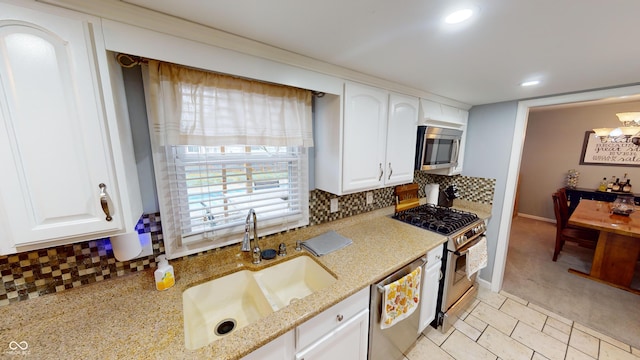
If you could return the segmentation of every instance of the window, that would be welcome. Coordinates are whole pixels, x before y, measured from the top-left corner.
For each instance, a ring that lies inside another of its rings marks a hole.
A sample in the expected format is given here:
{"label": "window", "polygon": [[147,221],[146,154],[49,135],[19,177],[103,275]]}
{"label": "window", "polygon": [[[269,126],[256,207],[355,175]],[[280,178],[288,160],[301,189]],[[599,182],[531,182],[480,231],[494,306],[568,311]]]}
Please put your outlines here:
{"label": "window", "polygon": [[150,60],[143,74],[154,164],[166,254],[169,259],[242,241],[247,212],[252,208],[256,211],[258,222],[258,235],[262,236],[308,225],[308,147],[313,146],[311,115],[311,92],[307,90],[243,79]]}
{"label": "window", "polygon": [[232,234],[242,232],[249,209],[253,208],[258,215],[260,228],[284,223],[297,224],[303,219],[306,211],[303,207],[308,206],[306,180],[306,152],[300,147],[252,146],[187,146],[168,146],[169,178],[172,197],[178,200],[179,214],[182,231],[182,243],[186,244],[206,240],[221,240]]}

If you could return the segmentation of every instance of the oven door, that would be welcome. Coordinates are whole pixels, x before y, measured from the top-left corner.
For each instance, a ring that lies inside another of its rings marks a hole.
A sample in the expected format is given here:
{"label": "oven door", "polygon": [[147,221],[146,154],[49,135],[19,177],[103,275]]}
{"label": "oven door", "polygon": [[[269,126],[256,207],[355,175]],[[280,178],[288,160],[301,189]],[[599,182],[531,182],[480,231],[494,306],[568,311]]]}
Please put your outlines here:
{"label": "oven door", "polygon": [[472,287],[476,279],[477,273],[473,274],[468,280],[466,270],[466,264],[468,249],[478,243],[484,235],[481,235],[457,251],[448,250],[448,256],[446,264],[444,291],[442,311],[446,312],[453,305]]}

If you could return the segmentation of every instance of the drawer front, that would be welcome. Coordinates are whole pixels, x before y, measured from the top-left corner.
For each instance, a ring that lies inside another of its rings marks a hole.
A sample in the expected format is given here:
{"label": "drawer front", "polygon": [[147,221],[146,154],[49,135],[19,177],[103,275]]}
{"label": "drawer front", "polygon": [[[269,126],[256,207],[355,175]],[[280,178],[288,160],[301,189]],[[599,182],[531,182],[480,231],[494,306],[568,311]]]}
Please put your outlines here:
{"label": "drawer front", "polygon": [[296,348],[298,352],[335,328],[341,325],[364,309],[368,309],[369,303],[369,287],[365,287],[353,295],[328,309],[306,322],[296,328]]}

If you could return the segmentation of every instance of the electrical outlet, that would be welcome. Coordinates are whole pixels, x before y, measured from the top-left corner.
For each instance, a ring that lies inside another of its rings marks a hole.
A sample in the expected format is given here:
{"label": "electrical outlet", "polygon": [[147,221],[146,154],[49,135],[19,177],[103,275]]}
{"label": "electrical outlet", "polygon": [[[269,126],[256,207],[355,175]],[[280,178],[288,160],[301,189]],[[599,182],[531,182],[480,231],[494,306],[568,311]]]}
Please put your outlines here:
{"label": "electrical outlet", "polygon": [[366,204],[369,205],[373,203],[373,196],[372,192],[367,192],[366,195]]}
{"label": "electrical outlet", "polygon": [[332,198],[330,201],[330,212],[333,213],[337,212],[339,208],[338,198]]}

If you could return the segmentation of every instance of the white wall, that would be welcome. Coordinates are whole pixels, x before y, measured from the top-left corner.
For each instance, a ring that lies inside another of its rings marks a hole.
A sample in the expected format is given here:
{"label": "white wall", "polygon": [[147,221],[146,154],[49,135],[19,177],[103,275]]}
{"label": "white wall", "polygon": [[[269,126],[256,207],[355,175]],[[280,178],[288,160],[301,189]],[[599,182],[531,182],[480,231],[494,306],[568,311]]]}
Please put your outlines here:
{"label": "white wall", "polygon": [[481,271],[481,278],[487,281],[491,281],[493,272],[499,231],[501,226],[500,221],[503,211],[503,205],[509,167],[517,107],[518,103],[514,101],[487,105],[475,106],[470,109],[468,123],[463,175],[467,176],[496,179],[495,193],[493,201],[492,216],[488,224],[487,237],[489,258],[487,267]]}
{"label": "white wall", "polygon": [[526,135],[521,163],[518,213],[555,220],[551,199],[551,194],[557,189],[566,185],[566,176],[569,169],[576,169],[580,174],[578,187],[595,190],[603,177],[610,178],[614,175],[622,179],[626,172],[631,179],[631,184],[639,186],[635,191],[640,191],[640,167],[589,165],[580,165],[580,157],[586,131],[599,127],[617,127],[621,125],[615,113],[627,111],[640,111],[640,101],[622,103],[582,105],[578,107],[545,107],[530,109]]}

